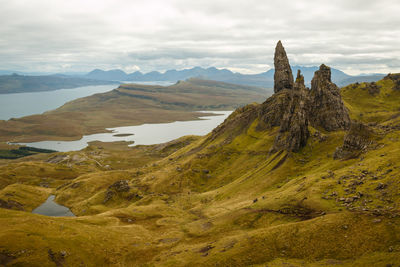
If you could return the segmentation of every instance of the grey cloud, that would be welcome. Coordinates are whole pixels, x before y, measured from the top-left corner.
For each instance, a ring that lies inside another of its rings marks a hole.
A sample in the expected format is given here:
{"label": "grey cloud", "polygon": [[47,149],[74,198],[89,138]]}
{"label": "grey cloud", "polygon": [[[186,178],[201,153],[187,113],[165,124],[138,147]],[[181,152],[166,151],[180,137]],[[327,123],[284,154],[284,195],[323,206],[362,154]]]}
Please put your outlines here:
{"label": "grey cloud", "polygon": [[266,71],[272,64],[275,42],[280,39],[284,42],[292,64],[301,65],[317,65],[323,62],[337,66],[353,73],[362,72],[370,69],[374,72],[385,71],[400,71],[399,61],[400,55],[400,15],[400,3],[396,0],[306,0],[295,1],[285,0],[278,1],[266,0],[205,0],[201,1],[187,0],[157,0],[139,1],[117,0],[80,1],[38,0],[30,2],[20,0],[8,1],[0,11],[0,61],[0,69],[18,68],[22,70],[79,71],[89,71],[94,68],[120,68],[138,66],[144,71],[201,66],[226,67],[254,72]]}

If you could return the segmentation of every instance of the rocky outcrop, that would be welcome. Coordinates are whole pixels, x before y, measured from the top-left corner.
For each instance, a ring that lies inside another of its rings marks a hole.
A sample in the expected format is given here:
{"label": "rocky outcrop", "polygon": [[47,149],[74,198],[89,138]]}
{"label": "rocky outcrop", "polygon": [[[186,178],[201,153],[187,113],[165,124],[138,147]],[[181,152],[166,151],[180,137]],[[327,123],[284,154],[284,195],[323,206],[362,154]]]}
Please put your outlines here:
{"label": "rocky outcrop", "polygon": [[400,73],[396,73],[398,74],[389,74],[385,77],[383,78],[386,80],[392,80],[394,83],[393,89],[398,90],[400,90]]}
{"label": "rocky outcrop", "polygon": [[372,83],[366,83],[366,89],[368,90],[369,94],[375,96],[375,95],[379,95],[381,86],[376,84],[375,82],[370,82]]}
{"label": "rocky outcrop", "polygon": [[127,180],[120,180],[109,186],[106,192],[105,197],[103,203],[106,203],[114,197],[114,196],[125,192],[129,192],[130,191],[130,187]]}
{"label": "rocky outcrop", "polygon": [[350,119],[347,108],[345,107],[340,94],[340,90],[335,84],[331,82],[331,69],[325,65],[323,63],[315,73],[311,83],[309,119],[312,126],[316,128],[320,127],[328,131],[345,130],[349,128],[350,124]]}
{"label": "rocky outcrop", "polygon": [[271,130],[279,126],[276,137],[270,153],[276,152],[282,150],[293,152],[297,151],[307,144],[307,140],[310,134],[308,127],[310,125],[316,128],[321,128],[327,131],[344,130],[348,129],[350,125],[350,118],[348,112],[342,100],[339,89],[331,80],[331,71],[329,67],[321,65],[320,69],[316,72],[312,81],[312,86],[311,90],[306,87],[304,83],[304,79],[299,70],[295,82],[293,79],[291,68],[285,51],[280,40],[276,47],[274,60],[275,68],[275,80],[274,89],[275,93],[259,106],[253,104],[237,110],[222,124],[216,128],[210,138],[213,140],[227,132],[227,142],[231,142],[234,137],[246,131],[254,121],[257,121],[256,130],[261,131]]}
{"label": "rocky outcrop", "polygon": [[279,41],[275,49],[274,64],[275,69],[274,80],[274,92],[276,93],[284,89],[293,89],[294,82],[293,79],[292,71],[284,48],[281,42],[282,41]]}
{"label": "rocky outcrop", "polygon": [[282,150],[291,151],[298,151],[302,147],[306,145],[308,138],[310,134],[308,128],[308,111],[307,107],[308,103],[308,91],[304,84],[304,78],[299,71],[297,75],[296,82],[294,86],[294,89],[286,92],[291,100],[283,115],[279,131],[275,139],[274,145],[270,151],[272,153]]}
{"label": "rocky outcrop", "polygon": [[351,122],[351,126],[349,131],[344,138],[343,146],[337,148],[334,154],[334,159],[348,159],[357,157],[364,151],[368,148],[368,146],[372,144],[371,138],[373,134],[372,130],[366,125],[360,122]]}

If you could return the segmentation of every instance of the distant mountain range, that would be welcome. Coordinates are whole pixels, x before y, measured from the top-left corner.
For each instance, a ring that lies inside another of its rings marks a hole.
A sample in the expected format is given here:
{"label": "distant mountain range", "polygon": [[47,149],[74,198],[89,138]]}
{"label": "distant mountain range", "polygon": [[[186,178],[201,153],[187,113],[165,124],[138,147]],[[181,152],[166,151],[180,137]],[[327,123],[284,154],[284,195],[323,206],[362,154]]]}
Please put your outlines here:
{"label": "distant mountain range", "polygon": [[[128,74],[121,70],[117,69],[107,71],[96,69],[83,76],[92,79],[104,80],[125,81],[139,82],[144,81],[171,81],[175,82],[179,80],[184,80],[194,77],[209,80],[213,80],[238,84],[255,86],[267,88],[272,88],[273,86],[274,68],[265,72],[257,74],[247,74],[235,73],[227,69],[218,69],[214,67],[207,68],[195,67],[194,68],[181,70],[169,70],[163,73],[157,71],[153,71],[145,74],[139,71]],[[355,76],[349,75],[337,69],[332,68],[332,80],[341,87],[356,82],[369,82],[379,80],[385,76],[384,74],[379,74]],[[305,78],[306,85],[310,85],[313,76],[318,67],[310,67],[294,66],[292,69],[295,75],[298,69],[300,69]]]}
{"label": "distant mountain range", "polygon": [[59,89],[64,89],[80,87],[82,86],[97,85],[114,84],[115,82],[96,79],[91,79],[80,77],[75,77],[63,75],[53,75],[33,76],[29,76],[14,74],[10,75],[0,75],[0,94],[17,93],[28,92],[51,91]]}

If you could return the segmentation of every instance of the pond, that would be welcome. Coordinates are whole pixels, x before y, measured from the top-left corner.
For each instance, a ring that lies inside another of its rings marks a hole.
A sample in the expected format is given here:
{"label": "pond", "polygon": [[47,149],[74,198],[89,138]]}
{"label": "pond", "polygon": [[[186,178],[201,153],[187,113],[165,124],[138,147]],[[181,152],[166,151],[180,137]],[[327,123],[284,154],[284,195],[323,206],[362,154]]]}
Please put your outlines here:
{"label": "pond", "polygon": [[37,214],[56,217],[75,217],[75,216],[70,210],[70,209],[64,206],[58,204],[54,201],[55,197],[54,195],[50,195],[46,201],[38,207],[32,211],[32,213]]}

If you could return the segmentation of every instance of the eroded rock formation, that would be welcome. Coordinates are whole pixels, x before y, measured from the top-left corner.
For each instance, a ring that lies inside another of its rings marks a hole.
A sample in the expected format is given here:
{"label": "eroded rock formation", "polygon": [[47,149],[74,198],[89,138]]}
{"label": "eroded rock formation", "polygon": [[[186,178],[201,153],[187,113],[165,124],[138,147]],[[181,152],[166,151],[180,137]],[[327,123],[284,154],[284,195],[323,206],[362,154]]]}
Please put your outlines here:
{"label": "eroded rock formation", "polygon": [[350,126],[350,119],[347,108],[345,107],[340,94],[340,90],[335,84],[331,82],[331,69],[325,65],[323,63],[315,73],[311,83],[310,100],[310,110],[309,115],[310,123],[313,127],[318,128],[320,127],[328,131],[332,131],[341,129],[346,131]]}
{"label": "eroded rock formation", "polygon": [[278,135],[277,135],[273,146],[270,152],[275,152],[280,150],[297,151],[302,147],[306,145],[308,138],[310,134],[308,128],[308,112],[307,108],[308,102],[308,93],[304,83],[304,78],[299,71],[297,75],[296,82],[293,90],[288,91],[287,93],[290,99],[290,102],[283,115]]}
{"label": "eroded rock formation", "polygon": [[304,83],[304,78],[299,71],[294,82],[288,58],[280,40],[276,46],[274,59],[275,69],[275,80],[274,89],[275,93],[260,105],[251,105],[234,112],[224,123],[214,130],[211,138],[215,138],[230,129],[230,140],[250,127],[253,122],[257,120],[256,130],[259,131],[271,130],[278,126],[276,138],[270,151],[271,153],[282,150],[291,151],[296,152],[307,144],[307,141],[310,134],[308,126],[328,131],[345,130],[350,127],[350,117],[341,97],[339,88],[331,81],[331,71],[329,67],[321,65],[319,70],[315,72],[311,90],[306,87]]}
{"label": "eroded rock formation", "polygon": [[284,89],[293,89],[293,84],[294,86],[292,71],[284,48],[281,42],[282,41],[279,41],[275,49],[274,64],[275,69],[274,80],[274,92],[276,93]]}

